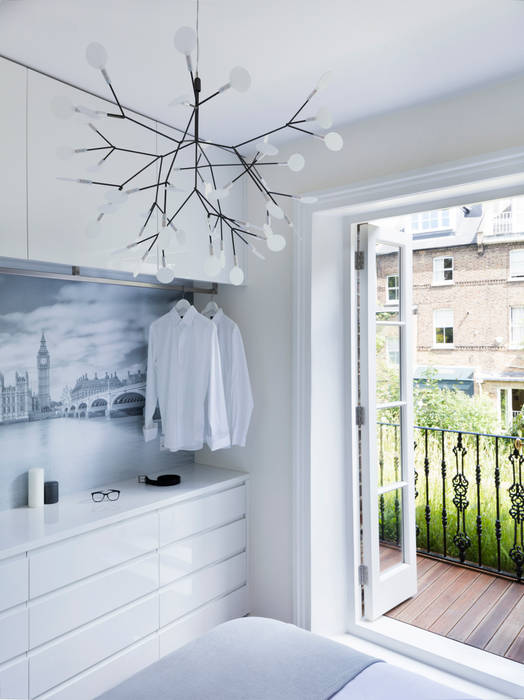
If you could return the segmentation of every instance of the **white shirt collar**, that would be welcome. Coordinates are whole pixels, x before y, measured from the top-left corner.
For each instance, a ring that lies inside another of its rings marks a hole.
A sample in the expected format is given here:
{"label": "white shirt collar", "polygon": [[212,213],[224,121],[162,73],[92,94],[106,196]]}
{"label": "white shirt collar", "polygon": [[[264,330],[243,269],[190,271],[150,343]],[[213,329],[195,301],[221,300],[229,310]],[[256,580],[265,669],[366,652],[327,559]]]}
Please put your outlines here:
{"label": "white shirt collar", "polygon": [[198,312],[196,310],[194,306],[190,306],[182,318],[175,307],[170,311],[173,316],[174,320],[177,324],[181,323],[186,325],[190,325]]}

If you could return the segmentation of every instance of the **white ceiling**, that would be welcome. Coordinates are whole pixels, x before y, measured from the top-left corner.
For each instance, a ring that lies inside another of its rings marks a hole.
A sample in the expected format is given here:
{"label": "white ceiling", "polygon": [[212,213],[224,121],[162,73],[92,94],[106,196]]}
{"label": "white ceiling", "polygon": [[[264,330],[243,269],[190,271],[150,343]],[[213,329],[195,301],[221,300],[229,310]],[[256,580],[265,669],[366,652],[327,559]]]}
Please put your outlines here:
{"label": "white ceiling", "polygon": [[[336,125],[410,104],[421,102],[524,71],[524,2],[515,0],[236,0],[200,0],[200,68],[204,96],[226,81],[231,67],[243,64],[251,73],[253,82],[249,93],[241,94],[230,91],[209,103],[202,115],[202,130],[207,137],[231,144],[278,126],[293,114],[323,72],[334,68],[335,74],[331,85],[315,104],[330,106]],[[189,89],[184,57],[173,49],[173,34],[180,25],[194,24],[196,0],[0,0],[0,53],[99,94],[108,94],[100,74],[85,63],[84,50],[89,41],[100,41],[109,51],[108,71],[123,104],[180,127],[184,121],[184,108],[168,108],[171,98]]]}

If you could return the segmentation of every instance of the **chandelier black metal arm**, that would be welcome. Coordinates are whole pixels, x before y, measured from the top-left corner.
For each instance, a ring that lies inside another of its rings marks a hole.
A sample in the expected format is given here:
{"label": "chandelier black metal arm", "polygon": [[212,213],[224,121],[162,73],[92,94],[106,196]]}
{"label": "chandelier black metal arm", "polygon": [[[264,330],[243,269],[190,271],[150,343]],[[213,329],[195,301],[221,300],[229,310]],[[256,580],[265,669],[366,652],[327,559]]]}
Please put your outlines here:
{"label": "chandelier black metal arm", "polygon": [[[334,132],[323,135],[306,128],[308,122],[327,130],[331,124],[331,117],[321,109],[314,118],[302,118],[302,113],[325,82],[325,75],[289,120],[277,127],[233,145],[203,138],[201,134],[201,107],[231,88],[242,92],[248,89],[251,80],[246,70],[238,67],[231,70],[229,81],[202,99],[202,81],[199,74],[198,35],[190,27],[183,27],[175,34],[175,45],[185,56],[193,97],[191,103],[183,96],[174,101],[191,108],[184,128],[173,127],[178,135],[168,134],[156,124],[151,125],[129,113],[122,105],[105,68],[107,54],[100,44],[91,44],[87,50],[88,63],[100,70],[119,112],[99,112],[79,107],[59,107],[63,111],[124,120],[165,140],[172,146],[159,153],[124,147],[114,143],[96,126],[90,122],[90,127],[104,145],[85,148],[70,149],[72,153],[97,152],[102,156],[99,165],[117,157],[119,153],[135,155],[146,160],[124,180],[118,183],[80,178],[73,180],[79,183],[106,187],[108,203],[102,207],[95,223],[99,225],[107,211],[113,211],[130,196],[138,192],[151,192],[151,201],[136,238],[123,249],[142,249],[139,266],[157,246],[159,265],[157,278],[168,281],[174,277],[166,263],[166,246],[171,245],[163,232],[170,226],[177,234],[177,241],[183,232],[177,226],[177,219],[196,195],[206,217],[208,227],[209,259],[208,276],[215,276],[225,264],[224,233],[229,232],[234,265],[229,278],[233,283],[240,284],[244,276],[238,265],[236,243],[240,241],[259,257],[263,257],[252,242],[264,241],[271,251],[281,250],[286,242],[283,236],[272,231],[272,219],[282,219],[292,227],[292,222],[279,205],[279,198],[313,201],[312,197],[301,197],[271,189],[262,173],[269,167],[287,166],[293,171],[302,170],[305,159],[299,154],[293,154],[285,162],[270,157],[278,154],[278,149],[268,138],[288,128],[320,139],[333,151],[342,148],[342,138]],[[246,178],[262,195],[266,208],[263,226],[257,226],[224,214],[223,202],[235,184]],[[160,230],[144,236],[156,210],[162,222]],[[192,175],[190,191],[178,185],[178,174]],[[218,172],[232,174],[227,184],[219,184]],[[214,163],[216,150],[231,157],[230,163],[223,158]],[[139,183],[136,179],[152,173],[151,182]],[[254,145],[254,154],[245,154],[239,149]],[[196,68],[194,71],[191,54],[196,46],[197,52]],[[219,234],[220,253],[215,253],[215,238]],[[179,161],[189,148],[190,160]]]}

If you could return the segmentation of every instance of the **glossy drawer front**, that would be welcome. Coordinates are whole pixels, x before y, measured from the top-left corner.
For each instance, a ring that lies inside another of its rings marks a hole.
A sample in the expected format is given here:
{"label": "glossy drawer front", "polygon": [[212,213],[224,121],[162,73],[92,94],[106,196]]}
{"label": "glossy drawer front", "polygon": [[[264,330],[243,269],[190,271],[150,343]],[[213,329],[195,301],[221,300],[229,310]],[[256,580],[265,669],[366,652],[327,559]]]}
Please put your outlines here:
{"label": "glossy drawer front", "polygon": [[160,657],[170,653],[208,631],[215,626],[232,619],[244,616],[249,612],[248,592],[247,585],[228,595],[205,605],[198,610],[171,624],[161,630],[159,635]]}
{"label": "glossy drawer front", "polygon": [[164,585],[203,567],[238,553],[246,548],[246,523],[245,518],[217,529],[179,541],[160,549],[160,584]]}
{"label": "glossy drawer front", "polygon": [[25,700],[28,696],[28,667],[27,658],[23,658],[10,662],[0,666],[0,698],[8,698],[11,700]]}
{"label": "glossy drawer front", "polygon": [[4,560],[0,560],[0,611],[4,610],[26,601],[28,596],[28,558],[24,555]]}
{"label": "glossy drawer front", "polygon": [[132,519],[57,543],[30,553],[29,558],[30,584],[30,598],[36,597],[149,552],[157,548],[157,515],[153,513],[141,517]]}
{"label": "glossy drawer front", "polygon": [[72,630],[154,591],[158,588],[158,555],[154,553],[125,565],[82,581],[40,598],[30,603],[29,612],[30,648],[37,646]]}
{"label": "glossy drawer front", "polygon": [[245,553],[216,565],[207,568],[178,580],[160,591],[160,623],[161,627],[175,620],[210,601],[215,598],[230,592],[246,583],[246,557]]}
{"label": "glossy drawer front", "polygon": [[164,545],[208,529],[214,528],[242,517],[246,511],[246,486],[241,486],[230,490],[185,503],[181,503],[169,508],[160,511],[160,546]]}
{"label": "glossy drawer front", "polygon": [[6,661],[26,652],[28,647],[27,620],[27,608],[23,605],[10,610],[0,613],[0,663]]}
{"label": "glossy drawer front", "polygon": [[154,662],[158,660],[158,641],[155,635],[154,637],[150,637],[115,655],[44,694],[37,700],[92,700]]}
{"label": "glossy drawer front", "polygon": [[63,637],[29,654],[29,673],[31,693],[33,697],[42,693],[72,677],[154,632],[158,624],[158,597],[153,595],[101,619]]}

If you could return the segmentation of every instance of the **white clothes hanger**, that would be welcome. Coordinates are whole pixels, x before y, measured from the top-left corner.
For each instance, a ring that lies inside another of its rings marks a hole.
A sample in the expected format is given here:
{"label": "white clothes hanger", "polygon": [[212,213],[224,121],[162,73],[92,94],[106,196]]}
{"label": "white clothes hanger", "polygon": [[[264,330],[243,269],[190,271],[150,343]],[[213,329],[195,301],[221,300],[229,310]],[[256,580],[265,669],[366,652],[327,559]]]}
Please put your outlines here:
{"label": "white clothes hanger", "polygon": [[205,307],[202,312],[202,315],[206,316],[207,318],[212,319],[216,314],[219,310],[219,308],[215,301],[209,301]]}
{"label": "white clothes hanger", "polygon": [[181,318],[183,318],[185,314],[191,306],[190,302],[186,299],[182,297],[175,305],[175,309]]}

